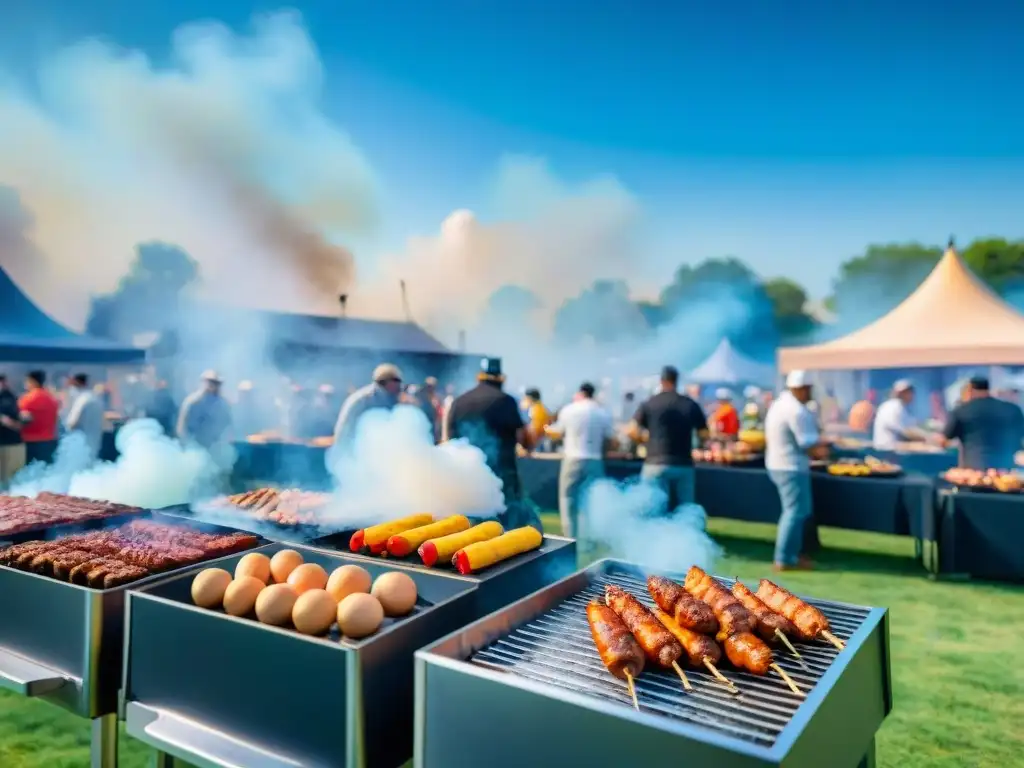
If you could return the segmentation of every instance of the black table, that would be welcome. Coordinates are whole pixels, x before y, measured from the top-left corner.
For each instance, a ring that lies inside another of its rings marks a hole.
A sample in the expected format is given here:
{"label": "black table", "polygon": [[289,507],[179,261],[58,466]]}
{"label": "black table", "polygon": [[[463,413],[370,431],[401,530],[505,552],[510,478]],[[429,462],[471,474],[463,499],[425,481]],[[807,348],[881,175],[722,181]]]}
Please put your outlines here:
{"label": "black table", "polygon": [[[934,520],[934,483],[924,475],[909,474],[899,478],[860,478],[838,477],[816,472],[811,474],[815,521],[819,525],[908,536],[931,541],[936,539]],[[696,469],[696,500],[710,516],[754,522],[777,524],[781,511],[778,493],[766,470],[699,464]],[[530,457],[519,460],[520,472],[525,491],[541,509],[557,509],[560,460],[556,457]],[[608,476],[620,480],[637,476],[643,463],[636,461],[608,461],[605,466]]]}
{"label": "black table", "polygon": [[939,552],[938,575],[943,576],[958,576],[999,581],[1024,582],[1024,495],[981,492],[966,490],[943,490],[938,493]]}

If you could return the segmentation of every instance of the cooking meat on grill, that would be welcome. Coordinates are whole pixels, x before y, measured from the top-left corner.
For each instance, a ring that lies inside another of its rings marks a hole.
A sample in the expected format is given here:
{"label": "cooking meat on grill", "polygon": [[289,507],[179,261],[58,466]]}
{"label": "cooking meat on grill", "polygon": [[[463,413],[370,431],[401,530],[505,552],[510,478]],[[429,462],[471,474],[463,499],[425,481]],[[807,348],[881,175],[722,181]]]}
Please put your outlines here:
{"label": "cooking meat on grill", "polygon": [[649,660],[663,667],[670,667],[679,660],[683,653],[683,647],[650,611],[632,595],[616,586],[608,585],[606,589],[606,604],[618,615],[637,641]]}
{"label": "cooking meat on grill", "polygon": [[134,581],[157,572],[248,549],[258,544],[258,538],[247,534],[208,534],[147,520],[136,520],[117,529],[72,535],[57,540],[29,542],[0,549],[0,565],[31,571],[84,586],[107,589]]}
{"label": "cooking meat on grill", "polygon": [[798,631],[788,619],[770,609],[761,599],[742,583],[738,581],[732,586],[732,593],[755,618],[757,623],[757,632],[766,642],[775,642],[779,640],[777,632],[789,637],[799,637]]}
{"label": "cooking meat on grill", "polygon": [[730,635],[755,631],[756,619],[739,601],[734,595],[707,573],[697,566],[692,566],[687,573],[684,586],[687,592],[709,605],[717,618],[720,626],[717,638],[721,642]]}
{"label": "cooking meat on grill", "polygon": [[756,595],[770,609],[788,619],[797,630],[801,640],[813,640],[830,629],[829,621],[822,612],[794,595],[787,590],[766,579],[761,579]]}
{"label": "cooking meat on grill", "polygon": [[713,634],[718,631],[719,625],[714,613],[707,604],[691,595],[680,585],[669,579],[657,576],[650,576],[647,580],[648,591],[660,609],[672,617],[679,626],[702,634]]}
{"label": "cooking meat on grill", "polygon": [[602,661],[610,673],[617,678],[625,680],[629,676],[638,677],[644,668],[644,653],[634,637],[615,611],[595,599],[587,605],[587,617],[593,639]]}
{"label": "cooking meat on grill", "polygon": [[773,664],[773,655],[771,650],[760,638],[749,632],[742,632],[726,638],[724,643],[725,653],[731,664],[736,667],[761,676],[766,675]]}
{"label": "cooking meat on grill", "polygon": [[656,611],[655,615],[683,647],[690,665],[696,667],[703,667],[705,660],[713,664],[717,664],[721,658],[721,650],[718,644],[710,637],[679,625],[673,618],[663,611]]}

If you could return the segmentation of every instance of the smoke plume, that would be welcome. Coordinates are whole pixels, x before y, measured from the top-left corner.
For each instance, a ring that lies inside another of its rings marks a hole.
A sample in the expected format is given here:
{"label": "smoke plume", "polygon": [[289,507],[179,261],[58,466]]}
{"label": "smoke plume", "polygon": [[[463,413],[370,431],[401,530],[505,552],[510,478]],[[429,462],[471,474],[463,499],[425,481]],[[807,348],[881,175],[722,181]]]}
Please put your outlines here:
{"label": "smoke plume", "polygon": [[500,480],[488,469],[483,452],[460,439],[435,446],[425,415],[417,408],[401,404],[391,411],[377,409],[367,412],[359,421],[351,450],[330,458],[330,469],[337,483],[337,499],[325,525],[338,527],[363,525],[416,513],[430,513],[437,519],[458,514],[474,517],[490,517],[504,509]]}
{"label": "smoke plume", "polygon": [[229,448],[215,456],[199,447],[184,445],[164,435],[159,425],[153,420],[143,419],[127,423],[117,434],[117,447],[121,456],[114,462],[94,462],[82,433],[71,433],[62,438],[52,465],[35,463],[22,470],[13,480],[10,491],[13,495],[34,496],[43,491],[54,492],[154,509],[186,503],[209,495],[215,491],[218,477],[230,469],[235,459]]}
{"label": "smoke plume", "polygon": [[602,545],[615,557],[663,571],[684,571],[693,564],[711,571],[722,550],[705,532],[706,516],[703,508],[695,504],[682,506],[667,517],[668,497],[660,487],[653,483],[632,481],[618,482],[608,479],[602,479],[591,484],[584,493],[580,524],[582,536]]}
{"label": "smoke plume", "polygon": [[[345,133],[321,112],[323,73],[316,49],[296,14],[280,13],[255,19],[250,34],[239,35],[217,23],[188,24],[174,32],[169,66],[157,65],[143,54],[90,39],[61,51],[39,69],[37,81],[20,90],[7,79],[0,88],[0,182],[15,188],[35,220],[31,241],[46,261],[46,273],[61,280],[34,279],[29,288],[69,324],[81,325],[88,292],[106,292],[123,276],[135,244],[156,239],[179,244],[201,263],[207,293],[220,299],[281,309],[333,312],[338,292],[351,289],[354,276],[353,256],[335,239],[372,231],[377,221],[376,183],[370,167]],[[55,295],[53,283],[76,288]]]}

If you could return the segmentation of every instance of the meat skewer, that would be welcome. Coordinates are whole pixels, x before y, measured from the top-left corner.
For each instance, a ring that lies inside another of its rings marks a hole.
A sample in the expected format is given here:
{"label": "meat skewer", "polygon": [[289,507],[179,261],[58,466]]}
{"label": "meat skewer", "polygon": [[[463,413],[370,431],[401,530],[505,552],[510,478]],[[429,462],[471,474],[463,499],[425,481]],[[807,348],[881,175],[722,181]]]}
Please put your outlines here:
{"label": "meat skewer", "polygon": [[732,693],[739,693],[738,688],[715,667],[721,657],[721,650],[713,638],[681,626],[671,617],[662,610],[655,610],[655,615],[661,622],[675,637],[679,641],[687,655],[690,664],[695,667],[704,666],[720,682],[726,685]]}
{"label": "meat skewer", "polygon": [[647,580],[647,587],[651,596],[660,609],[673,618],[679,626],[697,633],[714,635],[720,627],[714,613],[707,604],[687,592],[683,586],[667,578],[651,575]]}
{"label": "meat skewer", "polygon": [[644,652],[616,612],[596,599],[590,602],[587,607],[587,617],[593,639],[602,661],[612,676],[625,680],[635,709],[639,710],[634,681],[644,668]]}
{"label": "meat skewer", "polygon": [[756,619],[739,601],[736,597],[719,582],[697,566],[692,566],[687,573],[684,588],[691,594],[707,603],[715,613],[720,623],[719,640],[723,642],[727,658],[735,666],[760,676],[766,675],[769,670],[775,671],[796,695],[805,695],[784,670],[774,660],[771,649],[753,633],[757,625]]}
{"label": "meat skewer", "polygon": [[692,566],[687,572],[684,589],[694,597],[706,603],[716,615],[720,625],[717,639],[721,642],[731,635],[754,632],[757,626],[755,618],[740,602],[737,598],[715,579],[697,566]]}
{"label": "meat skewer", "polygon": [[748,588],[737,579],[733,585],[732,592],[744,607],[753,614],[757,622],[758,632],[765,641],[770,642],[778,640],[798,659],[803,659],[788,639],[788,635],[798,636],[798,631],[788,619],[772,610]]}
{"label": "meat skewer", "polygon": [[831,643],[839,650],[845,649],[845,644],[830,631],[829,621],[822,612],[794,595],[787,590],[766,579],[761,579],[756,596],[772,610],[788,619],[798,631],[802,639],[811,640],[821,637]]}
{"label": "meat skewer", "polygon": [[674,669],[679,676],[686,691],[692,691],[692,686],[678,662],[683,653],[683,648],[675,638],[639,600],[621,588],[608,584],[605,591],[606,604],[618,615],[637,641],[649,660],[663,667]]}

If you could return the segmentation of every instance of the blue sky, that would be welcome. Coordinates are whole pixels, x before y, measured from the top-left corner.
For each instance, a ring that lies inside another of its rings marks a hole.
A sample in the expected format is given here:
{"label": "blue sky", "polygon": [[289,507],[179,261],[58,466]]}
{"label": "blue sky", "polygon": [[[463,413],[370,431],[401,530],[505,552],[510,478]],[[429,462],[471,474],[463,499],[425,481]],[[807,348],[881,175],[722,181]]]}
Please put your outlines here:
{"label": "blue sky", "polygon": [[[432,232],[451,210],[465,206],[487,215],[485,188],[500,156],[512,152],[545,157],[558,176],[569,181],[613,173],[644,205],[644,238],[651,258],[641,269],[652,281],[668,275],[675,263],[735,253],[765,273],[798,277],[815,295],[825,294],[838,263],[873,241],[966,239],[987,234],[1024,237],[1024,101],[1020,97],[1024,63],[1018,52],[1024,5],[1001,2],[739,2],[730,4],[551,0],[314,0],[294,4],[302,12],[327,67],[327,111],[346,128],[384,181],[386,210],[385,245],[399,243],[412,232]],[[253,13],[278,9],[281,4],[186,0],[167,5],[107,0],[34,0],[5,11],[0,40],[0,63],[16,71],[56,48],[87,36],[101,35],[159,58],[167,53],[170,30],[184,22],[213,17],[242,28]]]}

